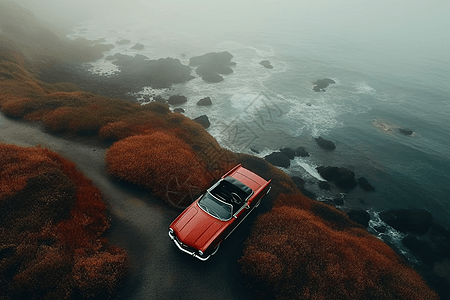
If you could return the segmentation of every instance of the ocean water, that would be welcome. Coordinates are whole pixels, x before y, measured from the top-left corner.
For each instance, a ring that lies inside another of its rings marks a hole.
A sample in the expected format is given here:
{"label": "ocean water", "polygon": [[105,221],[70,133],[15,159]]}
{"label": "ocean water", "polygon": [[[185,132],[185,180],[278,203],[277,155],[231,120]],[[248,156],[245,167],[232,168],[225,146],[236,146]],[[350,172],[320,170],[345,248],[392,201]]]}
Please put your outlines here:
{"label": "ocean water", "polygon": [[[449,148],[450,92],[450,26],[443,13],[450,8],[443,0],[430,3],[398,1],[394,3],[383,1],[378,3],[345,1],[338,5],[320,1],[279,1],[233,1],[216,7],[197,0],[197,6],[183,1],[172,1],[173,7],[136,9],[131,13],[100,16],[84,21],[67,38],[103,39],[112,44],[121,39],[131,39],[131,44],[114,47],[107,55],[118,53],[131,55],[142,54],[152,59],[173,57],[188,65],[189,58],[210,52],[229,51],[236,65],[232,74],[224,76],[224,82],[212,84],[197,78],[169,89],[155,90],[147,87],[137,94],[186,95],[190,101],[180,106],[186,110],[185,115],[192,118],[206,114],[212,123],[208,131],[225,147],[237,152],[252,153],[251,148],[261,151],[258,155],[262,157],[282,147],[304,146],[312,156],[293,160],[290,168],[284,169],[288,174],[302,177],[307,180],[307,187],[324,199],[333,195],[320,190],[315,185],[320,176],[314,169],[318,166],[339,166],[346,167],[367,178],[377,190],[371,194],[357,188],[346,195],[343,209],[362,208],[375,213],[386,208],[425,208],[432,213],[436,221],[450,228],[450,152]],[[90,65],[92,72],[107,75],[118,70],[112,63],[102,59]],[[314,80],[330,77],[337,82],[318,94],[312,90]],[[330,140],[338,147],[332,152],[324,151],[316,145],[314,138],[320,136]],[[212,107],[197,107],[196,102],[207,95],[213,101]],[[258,63],[262,60],[269,60],[274,68],[268,70]],[[129,49],[136,43],[145,44],[145,49],[138,51]],[[411,136],[400,134],[399,128],[414,130]]]}

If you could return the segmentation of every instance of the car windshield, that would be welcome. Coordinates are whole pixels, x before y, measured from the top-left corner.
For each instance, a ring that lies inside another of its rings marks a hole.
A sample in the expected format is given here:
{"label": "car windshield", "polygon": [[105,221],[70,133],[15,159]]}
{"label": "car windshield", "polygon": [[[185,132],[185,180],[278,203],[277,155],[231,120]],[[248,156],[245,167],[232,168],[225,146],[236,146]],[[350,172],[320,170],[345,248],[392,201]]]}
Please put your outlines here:
{"label": "car windshield", "polygon": [[232,216],[232,205],[229,204],[221,201],[212,196],[209,192],[208,192],[203,195],[203,196],[198,202],[199,207],[206,212],[216,218],[220,220],[229,220]]}

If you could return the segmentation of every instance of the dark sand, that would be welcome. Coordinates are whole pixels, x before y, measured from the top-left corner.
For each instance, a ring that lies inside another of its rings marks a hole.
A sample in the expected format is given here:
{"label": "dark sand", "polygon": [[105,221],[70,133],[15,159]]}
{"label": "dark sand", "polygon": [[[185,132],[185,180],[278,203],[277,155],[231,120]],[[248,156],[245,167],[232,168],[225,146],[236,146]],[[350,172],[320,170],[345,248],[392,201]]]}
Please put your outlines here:
{"label": "dark sand", "polygon": [[245,287],[243,276],[240,274],[238,260],[242,253],[243,244],[249,234],[251,225],[257,215],[263,210],[265,205],[261,205],[262,210],[256,211],[243,222],[230,238],[223,242],[217,254],[204,263],[180,252],[170,240],[167,233],[168,226],[181,211],[170,207],[160,199],[152,196],[149,192],[128,184],[119,182],[106,174],[104,160],[104,156],[107,145],[85,138],[70,138],[49,134],[36,124],[7,118],[0,112],[0,142],[33,147],[39,144],[49,148],[77,164],[78,168],[102,190],[105,200],[109,205],[112,227],[106,232],[110,242],[127,250],[130,255],[132,265],[130,275],[116,298],[123,299],[252,299],[252,295]]}

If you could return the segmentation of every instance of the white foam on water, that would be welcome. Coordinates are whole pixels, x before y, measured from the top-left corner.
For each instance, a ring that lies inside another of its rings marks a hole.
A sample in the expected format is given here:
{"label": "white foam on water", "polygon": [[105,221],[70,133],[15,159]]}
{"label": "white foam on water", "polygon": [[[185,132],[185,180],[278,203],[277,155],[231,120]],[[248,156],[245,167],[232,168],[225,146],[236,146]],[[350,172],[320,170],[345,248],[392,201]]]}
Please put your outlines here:
{"label": "white foam on water", "polygon": [[319,180],[320,181],[325,181],[325,179],[317,172],[316,167],[318,167],[318,166],[310,162],[309,159],[301,157],[295,157],[294,160],[291,160],[291,164],[290,168],[291,170],[295,170],[301,168],[313,177]]}

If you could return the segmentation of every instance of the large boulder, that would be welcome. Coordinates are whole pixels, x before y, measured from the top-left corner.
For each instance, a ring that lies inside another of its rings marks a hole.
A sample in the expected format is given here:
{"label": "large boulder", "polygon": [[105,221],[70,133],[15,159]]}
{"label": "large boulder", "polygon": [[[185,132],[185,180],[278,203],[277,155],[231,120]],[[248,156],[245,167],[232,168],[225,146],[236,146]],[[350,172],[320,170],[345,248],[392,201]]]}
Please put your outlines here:
{"label": "large boulder", "polygon": [[306,151],[306,149],[304,147],[301,146],[294,149],[294,155],[297,157],[307,157],[311,155]]}
{"label": "large boulder", "polygon": [[315,138],[316,143],[322,148],[329,151],[335,150],[336,147],[334,143],[333,142],[322,138],[323,137],[317,137],[319,138]]}
{"label": "large boulder", "polygon": [[403,245],[407,248],[424,262],[427,264],[432,264],[437,258],[436,254],[431,244],[427,241],[418,239],[416,236],[408,234],[402,241]]}
{"label": "large boulder", "polygon": [[323,78],[325,79],[320,79],[314,82],[314,85],[313,90],[317,92],[324,92],[326,87],[328,87],[330,83],[331,84],[335,84],[335,81],[331,79],[327,78]]}
{"label": "large boulder", "polygon": [[286,148],[281,148],[279,151],[283,153],[287,156],[290,158],[288,159],[294,159],[295,157],[295,152],[292,148],[288,147],[284,147]]}
{"label": "large boulder", "polygon": [[196,73],[201,76],[204,81],[215,83],[223,81],[223,77],[219,74],[225,75],[233,73],[233,70],[229,67],[235,65],[236,63],[230,60],[234,57],[229,52],[225,51],[220,53],[214,52],[205,54],[201,56],[193,57],[190,60],[189,66],[196,67]]}
{"label": "large boulder", "polygon": [[358,184],[355,178],[355,173],[352,171],[342,167],[320,166],[316,168],[318,172],[325,180],[334,182],[337,187],[347,190],[352,189],[358,185]]}
{"label": "large boulder", "polygon": [[264,66],[264,67],[269,69],[273,69],[273,67],[270,62],[269,60],[262,60],[260,63],[260,65]]}
{"label": "large boulder", "polygon": [[206,115],[202,115],[198,117],[193,119],[193,121],[194,121],[203,126],[205,129],[209,127],[211,123],[210,123],[209,119]]}
{"label": "large boulder", "polygon": [[422,209],[391,209],[379,213],[379,217],[386,223],[395,229],[401,232],[414,234],[421,235],[425,234],[429,229],[432,223],[433,219],[431,213],[426,210]]}
{"label": "large boulder", "polygon": [[167,101],[168,104],[173,105],[179,105],[184,103],[187,102],[187,98],[185,96],[179,95],[171,95]]}
{"label": "large boulder", "polygon": [[265,160],[272,164],[273,165],[281,167],[288,168],[290,165],[290,161],[289,157],[285,154],[281,152],[274,152],[270,154],[266,156],[265,155]]}
{"label": "large boulder", "polygon": [[201,99],[196,103],[196,105],[201,106],[208,106],[212,105],[212,102],[210,97],[206,97]]}

